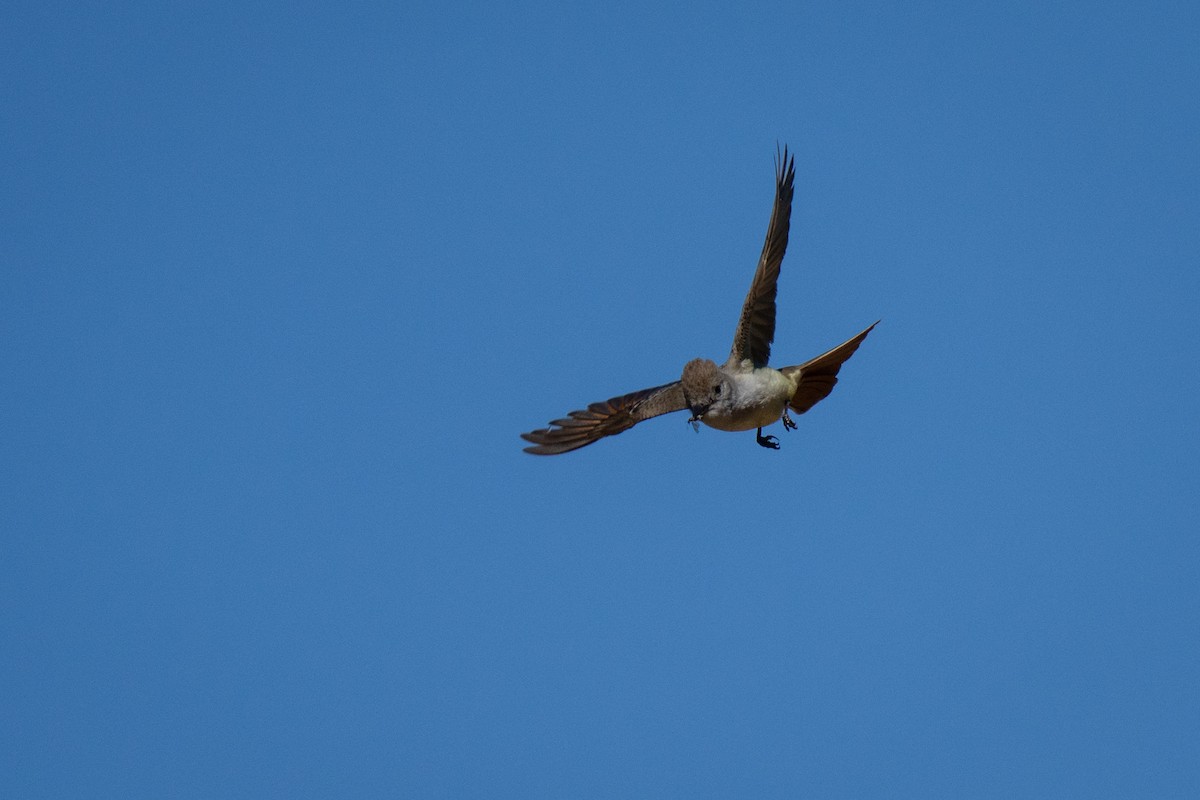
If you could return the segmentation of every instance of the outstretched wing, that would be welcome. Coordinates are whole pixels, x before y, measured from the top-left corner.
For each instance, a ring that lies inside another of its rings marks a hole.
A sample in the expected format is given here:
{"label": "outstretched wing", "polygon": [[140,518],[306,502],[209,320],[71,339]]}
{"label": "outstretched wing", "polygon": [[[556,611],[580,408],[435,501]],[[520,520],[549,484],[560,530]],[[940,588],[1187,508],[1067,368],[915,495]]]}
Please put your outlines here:
{"label": "outstretched wing", "polygon": [[789,407],[798,413],[804,413],[825,397],[829,395],[837,381],[837,375],[843,363],[851,357],[865,338],[878,323],[878,321],[849,340],[825,353],[801,365],[785,367],[779,370],[789,377],[797,377],[798,387],[789,403]]}
{"label": "outstretched wing", "polygon": [[550,455],[568,452],[588,445],[602,438],[623,432],[643,420],[664,414],[685,409],[686,404],[680,382],[674,382],[612,398],[605,402],[591,403],[587,409],[570,412],[568,417],[551,421],[550,427],[521,434],[522,438],[536,445],[524,448],[525,452],[538,455]]}
{"label": "outstretched wing", "polygon": [[745,300],[735,335],[728,363],[735,364],[749,358],[756,367],[768,364],[775,328],[777,282],[788,241],[794,186],[794,157],[789,157],[786,146],[781,155],[777,154],[776,169],[776,196],[763,250],[751,285]]}

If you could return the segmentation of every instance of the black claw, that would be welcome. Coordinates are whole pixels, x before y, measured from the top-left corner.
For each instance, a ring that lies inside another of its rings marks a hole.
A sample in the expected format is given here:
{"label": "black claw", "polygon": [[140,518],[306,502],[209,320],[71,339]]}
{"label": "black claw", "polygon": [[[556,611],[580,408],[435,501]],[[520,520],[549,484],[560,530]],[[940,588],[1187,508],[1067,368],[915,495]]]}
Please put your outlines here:
{"label": "black claw", "polygon": [[798,428],[797,424],[793,421],[785,408],[782,416],[782,420],[785,430],[793,430]]}
{"label": "black claw", "polygon": [[769,435],[764,437],[761,432],[761,427],[757,431],[757,443],[761,446],[766,448],[778,450],[780,446],[776,437],[772,435]]}

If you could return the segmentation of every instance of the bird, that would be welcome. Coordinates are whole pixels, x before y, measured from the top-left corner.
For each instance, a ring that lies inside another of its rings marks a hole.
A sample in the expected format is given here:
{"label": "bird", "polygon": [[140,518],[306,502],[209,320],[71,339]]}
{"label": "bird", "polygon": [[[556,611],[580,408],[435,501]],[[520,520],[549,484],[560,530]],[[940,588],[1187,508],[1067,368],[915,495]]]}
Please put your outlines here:
{"label": "bird", "polygon": [[599,401],[551,422],[548,427],[521,434],[521,438],[532,444],[523,450],[533,455],[554,455],[570,452],[623,432],[646,419],[684,410],[692,412],[688,421],[697,432],[701,423],[718,430],[734,432],[756,430],[756,442],[766,449],[779,450],[778,437],[763,434],[763,428],[781,419],[786,431],[798,427],[788,411],[803,414],[829,395],[838,380],[838,372],[880,320],[836,347],[801,364],[774,369],[768,365],[775,329],[777,282],[788,241],[794,189],[795,159],[785,145],[775,158],[775,196],[765,243],[739,318],[729,356],[720,367],[711,359],[697,358],[685,363],[680,380]]}

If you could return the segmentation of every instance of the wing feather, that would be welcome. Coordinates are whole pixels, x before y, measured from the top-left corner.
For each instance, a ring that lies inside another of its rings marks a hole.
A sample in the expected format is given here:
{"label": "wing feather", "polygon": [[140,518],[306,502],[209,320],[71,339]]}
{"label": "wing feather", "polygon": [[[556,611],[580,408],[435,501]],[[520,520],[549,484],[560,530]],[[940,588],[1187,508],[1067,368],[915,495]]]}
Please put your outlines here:
{"label": "wing feather", "polygon": [[765,242],[756,271],[744,303],[736,330],[728,364],[732,365],[749,358],[756,367],[765,366],[768,362],[775,329],[777,282],[788,241],[795,177],[794,156],[789,157],[786,146],[781,154],[777,154],[776,171],[776,194]]}
{"label": "wing feather", "polygon": [[549,427],[521,434],[521,438],[535,445],[524,448],[525,452],[537,455],[552,455],[568,452],[588,445],[604,437],[618,434],[632,427],[640,421],[687,408],[680,382],[675,382],[615,397],[603,402],[591,403],[586,410],[571,411],[568,417],[551,421]]}
{"label": "wing feather", "polygon": [[838,381],[837,375],[843,363],[851,357],[865,338],[878,323],[878,321],[850,339],[825,353],[800,365],[785,367],[779,371],[798,380],[798,387],[789,403],[789,407],[798,413],[803,414],[821,400],[828,396]]}

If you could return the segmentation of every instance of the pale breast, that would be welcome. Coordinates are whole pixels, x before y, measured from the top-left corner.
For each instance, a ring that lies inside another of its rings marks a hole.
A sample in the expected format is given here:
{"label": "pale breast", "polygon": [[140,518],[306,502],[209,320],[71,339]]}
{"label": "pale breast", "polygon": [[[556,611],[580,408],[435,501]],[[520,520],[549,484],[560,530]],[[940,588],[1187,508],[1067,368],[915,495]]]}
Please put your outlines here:
{"label": "pale breast", "polygon": [[787,402],[795,391],[795,385],[783,373],[768,367],[732,376],[733,394],[730,405],[722,408],[712,407],[701,420],[711,427],[725,431],[741,431],[754,429],[772,424],[780,418]]}

